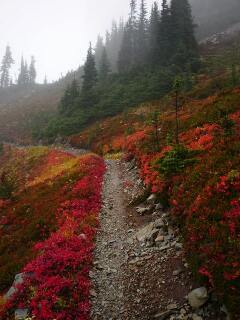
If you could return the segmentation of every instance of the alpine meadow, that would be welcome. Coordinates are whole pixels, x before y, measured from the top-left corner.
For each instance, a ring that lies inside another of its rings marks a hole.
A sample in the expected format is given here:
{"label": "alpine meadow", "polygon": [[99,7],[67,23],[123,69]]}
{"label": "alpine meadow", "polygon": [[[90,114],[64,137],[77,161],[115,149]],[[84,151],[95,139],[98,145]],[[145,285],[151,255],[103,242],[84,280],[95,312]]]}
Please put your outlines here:
{"label": "alpine meadow", "polygon": [[0,48],[0,185],[0,320],[240,320],[240,286],[240,8],[239,0],[108,0],[87,2],[76,0],[42,1],[38,3],[30,0],[3,0],[0,6],[2,12]]}

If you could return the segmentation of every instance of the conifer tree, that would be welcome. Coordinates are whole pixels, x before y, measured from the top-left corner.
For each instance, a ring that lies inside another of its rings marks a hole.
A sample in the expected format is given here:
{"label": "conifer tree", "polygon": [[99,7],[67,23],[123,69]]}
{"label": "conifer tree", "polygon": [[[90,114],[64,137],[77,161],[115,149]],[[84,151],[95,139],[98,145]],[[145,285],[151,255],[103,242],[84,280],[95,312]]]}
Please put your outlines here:
{"label": "conifer tree", "polygon": [[121,47],[119,54],[118,65],[118,70],[121,72],[125,72],[131,70],[131,68],[137,64],[137,26],[138,28],[137,21],[137,15],[136,0],[131,0],[130,3],[130,11],[129,18],[125,26],[123,35],[123,39]]}
{"label": "conifer tree", "polygon": [[60,114],[65,116],[69,116],[75,111],[76,105],[76,100],[79,96],[80,92],[79,91],[79,85],[76,79],[75,79],[70,83],[72,84],[68,85],[66,90],[65,91],[64,95],[61,100],[59,106],[59,112]]}
{"label": "conifer tree", "polygon": [[149,60],[150,64],[154,66],[159,63],[160,50],[159,41],[159,33],[160,19],[160,15],[158,6],[157,2],[154,2],[151,12],[149,28]]}
{"label": "conifer tree", "polygon": [[121,48],[119,53],[118,66],[118,71],[121,72],[127,72],[131,69],[132,63],[132,56],[133,54],[131,36],[130,38],[131,29],[129,21],[128,21],[125,26],[124,28],[123,37]]}
{"label": "conifer tree", "polygon": [[110,63],[111,69],[113,72],[117,72],[118,68],[118,59],[120,50],[122,43],[124,28],[124,23],[122,19],[121,18],[118,24],[114,21],[113,20],[111,31],[106,39],[106,43],[105,45],[107,53],[108,58]]}
{"label": "conifer tree", "polygon": [[21,63],[20,72],[18,78],[18,85],[23,86],[27,86],[29,83],[29,77],[30,79],[29,74],[28,65],[26,61],[25,62],[23,57],[22,56]]}
{"label": "conifer tree", "polygon": [[171,19],[172,31],[171,36],[172,36],[171,50],[176,53],[173,59],[174,63],[179,66],[183,66],[190,62],[194,60],[198,60],[199,57],[198,52],[198,47],[194,32],[194,25],[192,16],[191,7],[188,0],[171,0]]}
{"label": "conifer tree", "polygon": [[102,54],[101,60],[100,62],[99,75],[99,79],[104,81],[104,79],[105,81],[110,72],[110,70],[111,72],[110,65],[107,54],[106,47],[104,47]]}
{"label": "conifer tree", "polygon": [[36,72],[35,64],[36,62],[34,56],[32,56],[31,59],[31,61],[29,69],[29,83],[31,84],[35,84],[36,80],[37,73]]}
{"label": "conifer tree", "polygon": [[96,100],[96,95],[95,97],[94,89],[97,83],[97,72],[96,68],[95,61],[91,44],[88,50],[87,58],[84,67],[84,71],[82,88],[81,93],[81,102],[83,107],[91,107],[95,104]]}
{"label": "conifer tree", "polygon": [[99,71],[101,59],[102,59],[102,56],[104,48],[103,38],[99,35],[97,39],[97,41],[96,46],[94,52],[95,50],[95,61],[97,70]]}
{"label": "conifer tree", "polygon": [[14,62],[11,51],[10,46],[7,46],[6,49],[5,54],[3,58],[1,67],[0,72],[1,73],[0,84],[2,88],[10,86],[9,85],[10,81],[10,77],[9,72],[11,67]]}
{"label": "conifer tree", "polygon": [[169,60],[169,56],[171,45],[171,41],[170,43],[172,32],[171,17],[170,12],[170,8],[169,8],[167,0],[163,0],[162,2],[161,19],[159,27],[159,39],[160,55],[160,62],[163,66],[164,65],[168,64]]}
{"label": "conifer tree", "polygon": [[147,34],[147,23],[148,25],[147,16],[147,12],[145,0],[141,0],[140,12],[139,16],[137,32],[137,53],[136,51],[137,62],[139,65],[143,65],[146,64],[147,52],[147,39],[148,41]]}

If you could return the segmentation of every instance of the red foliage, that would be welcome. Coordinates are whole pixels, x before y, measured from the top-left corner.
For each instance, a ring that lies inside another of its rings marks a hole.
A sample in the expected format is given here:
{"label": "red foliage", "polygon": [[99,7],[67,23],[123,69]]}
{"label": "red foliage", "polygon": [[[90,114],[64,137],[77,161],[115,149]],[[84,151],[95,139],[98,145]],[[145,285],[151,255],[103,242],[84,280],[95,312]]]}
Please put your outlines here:
{"label": "red foliage", "polygon": [[66,201],[63,200],[59,208],[56,213],[56,217],[58,225],[58,231],[52,233],[48,239],[35,245],[37,255],[35,259],[26,265],[23,271],[33,276],[28,277],[15,296],[7,303],[1,311],[0,315],[5,318],[10,317],[12,310],[18,307],[26,307],[30,309],[31,315],[36,317],[39,320],[48,320],[56,319],[61,320],[72,319],[85,320],[89,319],[90,304],[89,301],[89,293],[90,285],[89,272],[92,262],[92,254],[94,246],[93,239],[96,232],[97,222],[97,215],[101,207],[101,197],[102,181],[105,168],[103,160],[98,157],[93,155],[81,157],[79,165],[81,169],[82,177],[72,188],[73,199]]}

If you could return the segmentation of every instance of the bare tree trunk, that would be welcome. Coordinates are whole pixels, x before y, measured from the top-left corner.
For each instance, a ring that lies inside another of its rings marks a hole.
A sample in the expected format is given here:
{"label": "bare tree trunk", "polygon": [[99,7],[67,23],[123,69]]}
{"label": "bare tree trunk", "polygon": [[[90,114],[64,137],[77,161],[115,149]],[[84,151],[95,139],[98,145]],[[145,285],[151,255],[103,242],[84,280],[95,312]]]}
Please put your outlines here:
{"label": "bare tree trunk", "polygon": [[176,145],[179,145],[179,120],[178,116],[179,102],[179,94],[178,90],[176,90],[175,95],[175,110],[176,124],[175,133]]}

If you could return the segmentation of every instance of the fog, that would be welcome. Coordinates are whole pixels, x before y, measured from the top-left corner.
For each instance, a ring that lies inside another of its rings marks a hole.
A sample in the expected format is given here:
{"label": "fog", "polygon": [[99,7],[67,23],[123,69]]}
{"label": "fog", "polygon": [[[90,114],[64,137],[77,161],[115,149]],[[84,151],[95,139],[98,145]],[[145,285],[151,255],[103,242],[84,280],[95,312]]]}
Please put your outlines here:
{"label": "fog", "polygon": [[[36,66],[38,75],[37,81],[42,82],[46,74],[49,81],[53,81],[57,79],[68,71],[74,70],[84,63],[90,40],[94,45],[98,34],[105,35],[105,31],[111,27],[112,20],[119,20],[120,17],[127,18],[129,10],[129,4],[130,0],[58,0],[1,0],[0,10],[1,10],[0,28],[1,32],[0,43],[0,58],[1,60],[7,44],[9,44],[12,50],[15,63],[12,72],[13,81],[16,78],[20,64],[21,56],[30,61],[31,55],[34,55],[37,61]],[[235,22],[239,21],[240,0],[189,0],[193,7],[193,14],[199,26],[198,33],[199,38],[205,37],[215,32],[220,31]],[[154,0],[146,0],[149,10]],[[158,0],[159,6],[162,0]],[[137,1],[139,6],[140,0]]]}
{"label": "fog", "polygon": [[[22,53],[29,62],[31,55],[34,55],[37,61],[36,66],[38,74],[37,81],[42,82],[46,74],[50,82],[59,78],[61,74],[65,74],[68,70],[75,69],[84,62],[89,41],[95,42],[98,33],[104,35],[106,29],[110,29],[112,18],[117,20],[121,17],[127,17],[129,9],[129,0],[65,0],[1,0],[0,10],[1,10],[0,28],[1,32],[0,43],[0,58],[2,59],[6,45],[9,44],[12,50],[14,59],[16,63],[13,69],[13,80],[16,76],[19,68]],[[148,0],[149,8],[153,1]]]}

